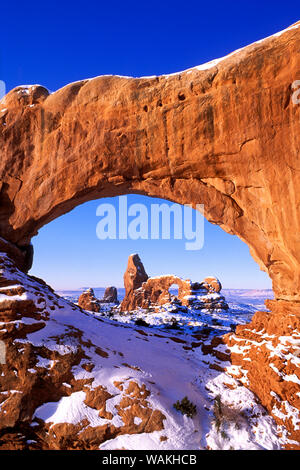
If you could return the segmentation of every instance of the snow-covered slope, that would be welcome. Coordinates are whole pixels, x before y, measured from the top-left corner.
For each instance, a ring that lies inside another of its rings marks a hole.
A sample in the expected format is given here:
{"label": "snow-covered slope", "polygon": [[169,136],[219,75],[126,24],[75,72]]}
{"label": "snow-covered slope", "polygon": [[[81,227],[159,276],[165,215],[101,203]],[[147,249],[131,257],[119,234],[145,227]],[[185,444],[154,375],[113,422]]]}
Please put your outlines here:
{"label": "snow-covered slope", "polygon": [[[106,318],[98,318],[56,295],[49,287],[17,270],[4,254],[2,260],[0,311],[10,312],[11,317],[0,323],[0,338],[6,345],[6,364],[0,365],[0,426],[2,435],[0,448],[103,449],[277,449],[286,443],[284,428],[279,429],[254,396],[234,375],[236,371],[228,361],[229,355],[225,345],[217,342],[213,352],[204,333],[188,333],[178,330],[162,330],[117,322]],[[196,407],[196,413],[192,419],[173,408],[174,403],[186,396]],[[12,307],[18,302],[18,312]],[[23,311],[23,316],[16,314]]]}

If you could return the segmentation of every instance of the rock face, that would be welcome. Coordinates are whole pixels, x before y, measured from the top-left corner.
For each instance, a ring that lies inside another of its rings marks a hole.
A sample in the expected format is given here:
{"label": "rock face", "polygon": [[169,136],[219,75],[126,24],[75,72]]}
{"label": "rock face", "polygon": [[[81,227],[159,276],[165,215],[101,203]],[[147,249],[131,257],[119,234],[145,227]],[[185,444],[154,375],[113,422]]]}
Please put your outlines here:
{"label": "rock face", "polygon": [[207,277],[206,279],[205,277],[203,284],[207,290],[211,293],[218,293],[222,290],[222,286],[220,282],[217,278],[213,277]]}
{"label": "rock face", "polygon": [[143,282],[147,281],[148,277],[147,273],[146,273],[143,265],[138,254],[133,254],[129,256],[128,261],[127,268],[124,274],[124,285],[126,293],[127,294],[131,293],[130,292],[139,288],[142,286]]}
{"label": "rock face", "polygon": [[32,237],[43,225],[84,202],[92,199],[135,192],[169,199],[179,203],[204,204],[207,219],[232,234],[236,234],[249,245],[253,257],[271,277],[276,298],[300,302],[300,248],[297,228],[300,224],[299,165],[300,105],[294,105],[292,84],[298,78],[300,55],[300,22],[285,31],[238,51],[219,61],[173,75],[149,78],[129,78],[105,76],[73,83],[51,94],[43,86],[19,87],[11,91],[0,103],[0,145],[1,151],[0,174],[0,236],[20,247],[28,246]]}
{"label": "rock face", "polygon": [[95,295],[94,291],[91,287],[81,294],[78,300],[78,304],[82,309],[94,312],[101,312],[101,303],[111,303],[118,304],[117,294],[117,290],[115,286],[110,286],[106,288],[103,298],[99,300]]}
{"label": "rock face", "polygon": [[[132,369],[125,352],[118,355],[116,349],[102,348],[106,336],[99,320],[54,293],[52,289],[44,283],[19,271],[14,262],[1,252],[0,265],[1,280],[0,291],[0,304],[5,306],[5,319],[1,309],[0,316],[0,450],[47,449],[91,449],[98,450],[101,444],[120,435],[152,433],[164,429],[165,415],[158,409],[154,409],[150,401],[152,393],[149,389],[149,384],[142,376],[141,371],[135,371],[134,378],[131,373]],[[55,422],[48,422],[45,416],[39,416],[39,409],[50,402],[50,406],[55,402],[55,408],[60,406],[68,413],[68,406],[71,406],[72,422],[66,417]],[[118,379],[110,385],[110,392],[103,386],[91,386],[98,371],[105,368],[108,357],[115,365],[111,367]],[[113,408],[114,414],[107,411],[107,401],[113,397],[118,398]],[[73,401],[72,397],[82,397],[81,412],[78,413],[78,398]],[[86,324],[90,324],[90,330],[87,338]],[[122,362],[127,362],[121,375]],[[92,298],[92,291],[86,293]]]}
{"label": "rock face", "polygon": [[[2,428],[11,429],[17,424],[22,433],[23,416],[31,416],[34,407],[39,405],[39,392],[43,389],[44,400],[55,401],[58,393],[56,372],[51,373],[43,387],[27,371],[34,363],[30,344],[22,356],[13,344],[13,338],[42,327],[57,307],[53,303],[45,310],[43,298],[33,306],[25,292],[19,295],[16,305],[14,276],[18,277],[18,266],[24,271],[29,270],[32,253],[29,242],[42,226],[86,201],[103,197],[134,193],[165,198],[183,204],[204,204],[206,219],[246,242],[254,259],[272,279],[275,301],[267,303],[272,312],[255,315],[251,324],[240,328],[225,340],[233,347],[245,344],[250,357],[232,356],[248,375],[248,384],[278,421],[288,422],[294,434],[298,432],[299,421],[289,421],[289,406],[299,411],[298,393],[300,376],[297,347],[299,338],[300,294],[300,195],[298,189],[300,185],[300,106],[293,98],[293,84],[299,77],[300,47],[300,22],[285,31],[233,53],[223,59],[173,75],[141,79],[107,76],[73,83],[51,94],[42,86],[19,87],[11,91],[0,103],[0,224],[1,250],[11,257],[10,276],[0,275],[0,285],[5,291],[1,314],[2,321],[18,321],[20,317],[34,315],[37,322],[31,325],[23,323],[21,332],[12,322],[1,334],[1,338],[8,338],[10,362],[5,371],[13,390],[18,390],[17,381],[21,380],[28,395],[13,394],[9,399],[10,412],[4,419]],[[256,340],[262,332],[279,344],[284,336],[294,339],[286,342],[286,357],[277,347],[274,362],[274,350],[265,347],[265,337],[258,346]],[[136,263],[132,262],[132,277],[127,278],[128,287],[136,291],[147,278],[146,272],[138,275]],[[60,374],[59,390],[67,393],[63,387],[66,378]],[[82,357],[68,357],[69,364],[78,364]],[[14,371],[15,365],[21,374],[17,379]],[[70,367],[65,363],[66,374],[71,374]],[[32,282],[28,276],[25,291]],[[1,254],[1,263],[6,262],[6,256]],[[48,352],[51,361],[58,358]],[[291,350],[295,360],[289,361]]]}
{"label": "rock face", "polygon": [[23,249],[19,249],[16,245],[9,242],[0,237],[0,252],[6,253],[11,259],[13,259],[17,267],[22,270],[26,272],[31,268],[32,264],[33,253],[33,249],[32,245],[29,245]]}
{"label": "rock face", "polygon": [[256,312],[250,324],[237,326],[235,334],[230,334],[223,337],[224,343],[232,349],[231,356],[231,363],[237,366],[237,373],[240,379],[244,378],[251,389],[260,399],[262,403],[270,412],[278,422],[286,427],[290,434],[290,439],[295,443],[288,448],[299,448],[300,438],[300,349],[300,324],[299,307],[292,307],[289,302],[283,302],[266,301],[267,306],[273,312]]}
{"label": "rock face", "polygon": [[129,257],[127,269],[124,275],[125,295],[120,308],[121,311],[129,311],[134,310],[138,307],[147,308],[151,306],[160,305],[171,302],[173,297],[169,290],[174,283],[178,286],[178,295],[176,301],[185,306],[189,305],[196,309],[229,309],[225,299],[219,293],[222,287],[220,281],[213,277],[208,277],[202,283],[185,280],[173,275],[164,275],[156,277],[148,277],[139,256],[136,254]]}
{"label": "rock face", "polygon": [[90,288],[81,294],[78,300],[78,305],[85,310],[86,310],[94,312],[100,312],[101,308],[100,302],[98,300],[95,296],[94,292],[92,288]]}
{"label": "rock face", "polygon": [[106,303],[113,303],[117,304],[118,302],[117,292],[117,288],[113,286],[108,286],[110,287],[107,287],[104,294],[103,299],[101,299],[101,302]]}

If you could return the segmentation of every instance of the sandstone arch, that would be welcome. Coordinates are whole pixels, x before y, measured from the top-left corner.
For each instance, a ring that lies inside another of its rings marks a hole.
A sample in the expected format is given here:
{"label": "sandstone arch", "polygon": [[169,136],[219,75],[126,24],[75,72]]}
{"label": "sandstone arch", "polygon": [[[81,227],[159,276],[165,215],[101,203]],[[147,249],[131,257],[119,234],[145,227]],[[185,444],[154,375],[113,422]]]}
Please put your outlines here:
{"label": "sandstone arch", "polygon": [[299,162],[300,106],[293,105],[291,84],[299,77],[300,45],[300,22],[282,33],[249,46],[218,62],[169,76],[138,79],[112,76],[105,76],[73,83],[51,94],[42,86],[20,87],[13,90],[0,102],[0,236],[20,247],[26,247],[41,226],[87,200],[133,192],[169,199],[178,203],[205,204],[206,218],[246,242],[259,266],[270,274],[277,299],[300,301],[299,187],[300,181]]}
{"label": "sandstone arch", "polygon": [[193,282],[189,279],[184,279],[172,274],[163,275],[152,277],[148,277],[143,264],[138,254],[136,253],[129,256],[128,261],[127,268],[124,274],[125,295],[120,306],[121,311],[130,312],[140,307],[145,308],[154,307],[159,305],[163,305],[172,301],[172,296],[169,289],[174,285],[177,285],[178,289],[177,299],[181,305],[185,306],[192,305],[197,309],[202,308],[229,308],[223,296],[218,296],[213,299],[208,297],[205,299],[208,294],[219,294],[222,288],[220,281],[214,277],[207,277],[201,282]]}
{"label": "sandstone arch", "polygon": [[[133,310],[138,306],[147,307],[151,304],[160,305],[167,303],[172,299],[169,290],[174,283],[178,286],[178,299],[183,300],[185,296],[189,295],[191,292],[191,280],[186,280],[174,275],[162,275],[157,277],[149,277],[146,281],[142,283],[138,290],[131,290],[127,291],[121,305],[121,310]],[[125,280],[126,272],[124,278]]]}

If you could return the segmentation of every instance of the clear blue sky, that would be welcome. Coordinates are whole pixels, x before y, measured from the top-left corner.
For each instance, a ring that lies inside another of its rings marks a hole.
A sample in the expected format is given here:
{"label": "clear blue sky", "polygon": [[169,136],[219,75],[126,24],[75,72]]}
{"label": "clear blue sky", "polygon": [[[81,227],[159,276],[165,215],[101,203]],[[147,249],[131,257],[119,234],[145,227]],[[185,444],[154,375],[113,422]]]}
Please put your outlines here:
{"label": "clear blue sky", "polygon": [[[185,251],[185,240],[147,240],[99,240],[96,236],[96,226],[100,218],[96,216],[96,210],[100,202],[111,203],[118,205],[115,198],[106,198],[101,200],[88,202],[76,208],[71,212],[55,220],[42,228],[38,236],[33,239],[35,251],[34,263],[32,273],[43,278],[55,288],[60,289],[68,289],[91,286],[95,287],[100,286],[115,285],[119,287],[123,287],[123,274],[126,268],[128,256],[132,253],[138,252],[143,262],[148,275],[153,276],[172,273],[182,277],[200,281],[210,274],[216,276],[221,280],[223,287],[234,288],[270,288],[271,284],[267,275],[261,271],[250,255],[248,247],[235,236],[227,234],[219,227],[206,222],[204,229],[204,248],[198,251]],[[165,201],[144,196],[128,195],[128,205],[138,202],[145,204],[149,209],[150,203],[160,203]]]}
{"label": "clear blue sky", "polygon": [[[7,91],[18,85],[40,83],[53,91],[70,82],[104,74],[114,74],[136,76],[151,75],[176,72],[221,56],[285,28],[300,19],[300,10],[298,1],[200,1],[97,1],[74,2],[61,0],[60,2],[7,2],[1,5],[0,79],[6,81]],[[250,256],[247,246],[235,237],[226,234],[218,227],[206,223],[204,248],[198,252],[184,251],[184,241],[100,241],[96,238],[95,231],[98,219],[95,214],[98,201],[92,201],[44,227],[33,241],[35,249],[35,260],[32,273],[42,277],[56,288],[75,288],[83,285],[104,286],[109,284],[122,285],[122,275],[125,268],[128,255],[133,252],[139,252],[150,275],[172,272],[196,280],[208,274],[218,275],[225,287],[252,288],[266,288],[271,286],[267,275],[261,272]],[[133,202],[142,201],[140,196],[130,196]]]}

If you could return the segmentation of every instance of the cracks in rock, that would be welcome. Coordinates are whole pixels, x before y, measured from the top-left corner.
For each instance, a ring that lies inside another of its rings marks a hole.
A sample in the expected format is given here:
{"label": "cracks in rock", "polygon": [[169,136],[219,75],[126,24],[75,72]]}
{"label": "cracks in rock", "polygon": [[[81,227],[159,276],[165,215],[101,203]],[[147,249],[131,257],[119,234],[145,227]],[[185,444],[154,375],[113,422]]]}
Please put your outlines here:
{"label": "cracks in rock", "polygon": [[162,114],[163,125],[164,129],[164,138],[165,152],[165,156],[168,163],[170,174],[172,176],[174,172],[173,171],[171,167],[171,163],[169,157],[169,143],[168,139],[167,120],[167,115],[166,117],[167,110],[164,110]]}
{"label": "cracks in rock", "polygon": [[241,185],[238,187],[245,189],[266,189],[262,186],[255,186],[251,185],[241,186]]}
{"label": "cracks in rock", "polygon": [[[14,201],[16,196],[21,189],[23,184],[23,180],[20,177],[12,175],[9,173],[7,173],[7,175],[8,177],[13,179],[19,182],[20,184],[19,188],[18,189],[15,193],[13,197],[10,201],[12,204]],[[5,183],[9,186],[9,183],[7,181],[3,181],[1,180],[2,184],[3,182],[4,184],[0,190],[0,194],[1,193],[1,189],[5,187]]]}
{"label": "cracks in rock", "polygon": [[[221,198],[223,198],[231,201],[232,207],[236,210],[237,214],[235,218],[236,220],[244,215],[244,211],[238,204],[234,198],[230,195],[226,194],[220,190],[215,187],[215,186],[204,181],[200,178],[193,178],[201,182],[204,186],[209,186],[214,189],[217,193],[221,195]],[[226,209],[226,205],[224,202],[224,206],[221,219],[222,218],[223,219]]]}
{"label": "cracks in rock", "polygon": [[250,142],[258,140],[255,138],[250,138],[248,139],[247,139],[243,142],[240,144],[240,148],[238,153],[240,153],[242,149],[244,146],[245,145]]}
{"label": "cracks in rock", "polygon": [[210,85],[212,86],[215,79],[219,72],[219,70],[217,66],[216,65],[216,70],[209,79]]}

